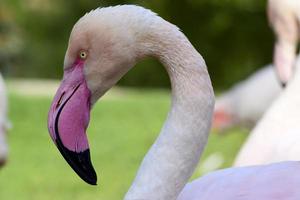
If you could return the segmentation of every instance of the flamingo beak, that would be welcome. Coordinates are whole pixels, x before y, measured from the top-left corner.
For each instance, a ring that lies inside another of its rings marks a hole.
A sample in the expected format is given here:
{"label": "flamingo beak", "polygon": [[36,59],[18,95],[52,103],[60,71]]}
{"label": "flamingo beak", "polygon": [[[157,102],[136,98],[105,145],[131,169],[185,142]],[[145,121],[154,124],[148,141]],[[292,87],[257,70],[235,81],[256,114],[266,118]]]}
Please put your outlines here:
{"label": "flamingo beak", "polygon": [[83,71],[83,63],[77,63],[71,72],[65,72],[63,80],[55,96],[50,109],[48,117],[48,129],[51,137],[60,152],[64,158],[77,174],[86,182],[92,185],[96,185],[97,181],[97,176],[90,159],[90,153],[88,141],[86,134],[86,130],[89,123],[91,103],[90,104],[91,93],[84,78]]}
{"label": "flamingo beak", "polygon": [[282,87],[285,88],[292,77],[293,76],[295,61],[296,59],[295,54],[293,50],[293,48],[286,44],[282,44],[282,42],[277,42],[277,43],[275,46],[274,58],[274,62],[278,78],[279,78],[280,82]]}

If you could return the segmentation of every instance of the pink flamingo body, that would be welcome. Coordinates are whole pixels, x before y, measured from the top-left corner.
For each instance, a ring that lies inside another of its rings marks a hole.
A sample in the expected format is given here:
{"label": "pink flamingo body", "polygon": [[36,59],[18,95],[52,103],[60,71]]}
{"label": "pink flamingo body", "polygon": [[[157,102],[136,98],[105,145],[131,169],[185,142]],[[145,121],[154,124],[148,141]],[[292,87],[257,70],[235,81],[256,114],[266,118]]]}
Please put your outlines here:
{"label": "pink flamingo body", "polygon": [[228,200],[297,200],[300,196],[300,191],[296,188],[300,183],[300,162],[286,162],[262,166],[256,166],[235,168],[231,168],[210,173],[186,185],[185,187],[179,196],[178,200]]}

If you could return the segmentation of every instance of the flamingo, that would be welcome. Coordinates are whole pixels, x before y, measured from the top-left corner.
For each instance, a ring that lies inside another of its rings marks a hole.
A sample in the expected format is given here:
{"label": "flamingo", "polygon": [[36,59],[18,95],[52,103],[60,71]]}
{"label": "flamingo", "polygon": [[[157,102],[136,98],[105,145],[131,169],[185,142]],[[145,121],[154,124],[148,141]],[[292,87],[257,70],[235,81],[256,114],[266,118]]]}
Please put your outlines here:
{"label": "flamingo", "polygon": [[[258,124],[251,133],[238,155],[234,163],[234,166],[244,166],[251,165],[266,164],[288,160],[292,160],[295,161],[300,160],[300,144],[298,140],[300,136],[299,132],[300,128],[299,117],[297,116],[300,106],[300,97],[298,93],[298,89],[300,85],[300,57],[298,57],[296,63],[296,68],[294,77],[282,94],[272,105]],[[263,142],[267,140],[267,143]]]}
{"label": "flamingo", "polygon": [[[300,6],[300,1],[294,0],[288,0],[284,1],[276,0],[269,0],[268,5],[268,16],[277,37],[275,48],[274,62],[277,69],[278,75],[283,84],[290,80],[291,85],[270,108],[262,119],[251,133],[249,137],[239,153],[234,163],[234,166],[242,166],[262,164],[267,164],[287,160],[299,160],[299,156],[300,150],[297,145],[298,131],[300,128],[297,121],[297,113],[300,100],[297,94],[297,88],[300,84],[298,81],[300,61],[300,56],[295,57],[297,43],[299,35],[298,27],[300,14],[299,10]],[[295,80],[291,79],[293,74],[295,74]],[[268,143],[263,142],[263,140],[268,140]],[[286,136],[284,140],[282,140],[282,136]]]}
{"label": "flamingo", "polygon": [[295,63],[297,50],[297,44],[299,40],[299,33],[300,11],[300,0],[268,0],[268,15],[271,26],[274,31],[276,36],[276,40],[274,54],[274,63],[279,78],[283,86],[291,79],[293,72],[293,68]]}
{"label": "flamingo", "polygon": [[[268,65],[257,71],[245,80],[235,85],[226,92],[216,99],[215,110],[214,109],[213,122],[212,127],[218,131],[224,132],[226,130],[236,125],[240,125],[252,128],[261,117],[266,110],[270,105],[277,97],[281,93],[282,89],[278,83],[274,69],[272,65]],[[255,102],[252,97],[255,94]]]}
{"label": "flamingo", "polygon": [[4,165],[6,162],[8,154],[8,146],[6,140],[6,132],[9,127],[7,119],[7,103],[5,87],[4,81],[0,73],[0,166],[4,166]]}
{"label": "flamingo", "polygon": [[233,168],[213,172],[191,183],[186,184],[193,172],[205,147],[209,133],[214,105],[214,93],[204,59],[200,55],[181,31],[174,25],[166,21],[151,11],[141,7],[132,5],[119,6],[95,9],[84,16],[73,26],[64,63],[64,74],[63,79],[51,105],[48,117],[48,127],[50,136],[65,159],[77,174],[86,182],[93,185],[97,184],[97,177],[91,161],[88,140],[86,134],[91,108],[102,95],[108,90],[129,70],[141,59],[148,56],[156,57],[165,67],[171,80],[172,92],[172,102],[170,111],[158,137],[144,158],[133,182],[129,190],[124,197],[125,200],[149,199],[170,200],[176,199],[183,200],[261,200],[293,200],[300,199],[300,162],[284,162],[271,165],[251,167]]}

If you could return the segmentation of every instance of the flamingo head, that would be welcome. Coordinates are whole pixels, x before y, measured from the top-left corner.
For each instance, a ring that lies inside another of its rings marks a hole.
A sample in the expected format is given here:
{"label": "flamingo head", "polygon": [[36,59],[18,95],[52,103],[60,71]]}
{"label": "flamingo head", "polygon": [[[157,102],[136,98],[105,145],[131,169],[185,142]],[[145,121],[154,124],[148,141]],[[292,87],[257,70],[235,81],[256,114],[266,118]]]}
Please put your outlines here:
{"label": "flamingo head", "polygon": [[232,126],[232,118],[230,114],[221,110],[219,111],[214,111],[213,118],[212,128],[217,131],[220,132],[222,132]]}
{"label": "flamingo head", "polygon": [[217,133],[223,133],[230,128],[236,125],[237,120],[236,122],[237,117],[235,113],[235,106],[232,100],[232,94],[230,93],[226,93],[216,99],[216,101],[213,114],[212,129],[213,130]]}
{"label": "flamingo head", "polygon": [[212,128],[214,130],[218,132],[218,133],[222,133],[233,126],[234,126],[235,122],[235,120],[233,114],[226,109],[227,107],[220,105],[220,104],[217,100],[217,103],[216,103],[213,115]]}
{"label": "flamingo head", "polygon": [[63,79],[51,105],[48,117],[48,129],[52,139],[65,159],[77,174],[85,181],[90,184],[95,185],[97,181],[97,177],[91,162],[88,140],[86,134],[86,130],[88,126],[90,117],[90,111],[94,103],[124,75],[135,63],[140,54],[136,44],[139,39],[138,34],[142,31],[137,31],[136,24],[144,24],[136,21],[141,18],[136,15],[146,15],[148,11],[139,7],[133,6],[118,6],[113,7],[97,9],[83,16],[74,26],[70,36],[68,48],[65,55]]}
{"label": "flamingo head", "polygon": [[277,75],[283,87],[292,79],[294,72],[297,48],[297,44],[299,39],[299,23],[297,15],[297,10],[298,6],[295,5],[289,1],[270,0],[268,1],[267,12],[269,21],[271,26],[275,33],[276,39],[273,61],[276,69]]}

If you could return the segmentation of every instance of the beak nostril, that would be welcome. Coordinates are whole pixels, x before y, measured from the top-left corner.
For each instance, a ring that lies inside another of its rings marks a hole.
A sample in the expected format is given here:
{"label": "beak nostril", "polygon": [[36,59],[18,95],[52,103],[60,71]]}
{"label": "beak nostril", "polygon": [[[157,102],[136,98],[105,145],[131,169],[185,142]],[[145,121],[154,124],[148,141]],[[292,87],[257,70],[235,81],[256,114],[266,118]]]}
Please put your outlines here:
{"label": "beak nostril", "polygon": [[61,104],[64,96],[65,94],[65,92],[63,92],[57,103],[55,108],[57,109]]}

